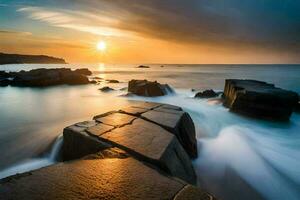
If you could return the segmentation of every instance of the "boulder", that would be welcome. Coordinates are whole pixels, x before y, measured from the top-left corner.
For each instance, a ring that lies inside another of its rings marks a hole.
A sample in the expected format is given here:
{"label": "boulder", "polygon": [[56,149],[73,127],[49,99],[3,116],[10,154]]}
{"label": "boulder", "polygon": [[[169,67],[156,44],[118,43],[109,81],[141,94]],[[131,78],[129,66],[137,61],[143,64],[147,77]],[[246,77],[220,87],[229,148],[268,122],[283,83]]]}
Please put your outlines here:
{"label": "boulder", "polygon": [[198,92],[195,96],[195,98],[210,98],[217,97],[219,94],[215,92],[216,91],[209,89],[211,90],[206,90],[202,92]]}
{"label": "boulder", "polygon": [[76,73],[88,76],[92,75],[92,72],[87,68],[80,68],[82,69],[77,69],[73,72],[77,72]]}
{"label": "boulder", "polygon": [[211,195],[184,182],[167,176],[132,158],[116,158],[112,159],[89,159],[79,160],[72,162],[57,164],[34,171],[14,176],[7,178],[0,183],[0,199],[6,200],[7,199],[21,200],[25,199],[36,200],[42,199],[47,200],[70,199],[129,199],[133,200],[144,199],[151,200],[170,199],[174,198],[178,200],[184,199],[201,200],[214,199]]}
{"label": "boulder", "polygon": [[197,142],[195,134],[195,127],[193,121],[188,113],[187,113],[183,111],[165,108],[163,106],[142,114],[141,117],[154,123],[155,123],[164,128],[176,136],[178,140],[191,158],[196,158],[197,156]]}
{"label": "boulder", "polygon": [[114,79],[110,80],[107,80],[108,83],[121,83],[117,80],[112,80]]}
{"label": "boulder", "polygon": [[145,80],[131,80],[128,85],[128,92],[130,92],[136,95],[143,96],[154,97],[159,96],[163,96],[169,93],[170,92],[172,92],[172,90],[169,85],[165,84],[161,84],[155,81],[153,82]]}
{"label": "boulder", "polygon": [[81,84],[86,84],[90,83],[87,77],[86,76],[71,70],[71,69],[66,68],[46,69],[42,68],[40,69],[36,69],[28,71],[13,72],[9,74],[12,79],[9,85],[18,86],[42,87],[64,84],[74,85]]}
{"label": "boulder", "polygon": [[107,86],[100,88],[99,90],[103,92],[107,92],[114,91],[114,89]]}
{"label": "boulder", "polygon": [[252,80],[246,80],[230,79],[225,81],[224,98],[224,105],[230,109],[231,111],[249,116],[260,118],[276,120],[284,121],[289,120],[289,118],[298,101],[298,97],[297,93],[290,91],[284,90],[276,87],[272,84],[260,81]]}
{"label": "boulder", "polygon": [[196,183],[196,176],[191,162],[187,154],[180,144],[175,136],[162,128],[152,123],[146,121],[142,119],[135,119],[132,123],[112,130],[99,135],[99,132],[89,129],[88,131],[91,135],[98,136],[99,140],[117,147],[127,152],[131,155],[138,159],[152,164],[158,167],[173,176],[175,176],[190,183]]}

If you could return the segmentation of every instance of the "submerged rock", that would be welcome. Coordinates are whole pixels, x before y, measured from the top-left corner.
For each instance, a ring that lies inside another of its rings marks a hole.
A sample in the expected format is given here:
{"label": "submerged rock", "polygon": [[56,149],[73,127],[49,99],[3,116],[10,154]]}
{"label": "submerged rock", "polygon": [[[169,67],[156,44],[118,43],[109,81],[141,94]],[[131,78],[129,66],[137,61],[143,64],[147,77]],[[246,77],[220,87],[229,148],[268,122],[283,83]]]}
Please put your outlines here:
{"label": "submerged rock", "polygon": [[141,65],[136,68],[150,68],[150,67],[145,65]]}
{"label": "submerged rock", "polygon": [[114,91],[114,89],[110,87],[106,86],[99,89],[99,90],[103,92],[107,92]]}
{"label": "submerged rock", "polygon": [[72,71],[71,69],[67,68],[61,68],[51,69],[39,68],[41,69],[36,69],[28,71],[13,72],[9,73],[9,78],[11,79],[8,84],[15,86],[20,86],[41,87],[57,85],[66,84],[73,85],[86,84],[90,83],[90,82],[86,76],[81,73],[86,72],[87,69],[83,69],[83,72],[78,70]]}
{"label": "submerged rock", "polygon": [[111,79],[113,80],[107,80],[108,83],[121,83],[117,80]]}
{"label": "submerged rock", "polygon": [[142,96],[153,97],[159,96],[163,96],[167,94],[172,91],[171,87],[167,84],[161,84],[155,81],[153,82],[145,80],[131,80],[128,85],[128,92],[130,92],[136,95]]}
{"label": "submerged rock", "polygon": [[214,91],[215,90],[209,89],[211,90],[206,90],[202,92],[198,92],[195,96],[195,98],[210,98],[217,97],[219,94]]}
{"label": "submerged rock", "polygon": [[284,90],[276,87],[272,84],[260,81],[252,80],[246,80],[230,79],[225,81],[224,98],[225,98],[224,105],[230,108],[231,111],[250,116],[254,117],[270,119],[275,120],[288,120],[296,105],[298,101],[298,97],[297,93],[290,91]]}

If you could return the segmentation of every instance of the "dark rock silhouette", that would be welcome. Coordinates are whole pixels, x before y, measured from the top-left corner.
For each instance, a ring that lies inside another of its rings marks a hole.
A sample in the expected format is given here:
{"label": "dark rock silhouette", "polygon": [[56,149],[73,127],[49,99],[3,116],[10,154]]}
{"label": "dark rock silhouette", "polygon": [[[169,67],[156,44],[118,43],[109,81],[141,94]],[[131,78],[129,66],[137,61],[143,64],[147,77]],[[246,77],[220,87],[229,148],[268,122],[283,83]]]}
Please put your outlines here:
{"label": "dark rock silhouette", "polygon": [[141,65],[136,68],[150,68],[150,67],[145,65]]}
{"label": "dark rock silhouette", "polygon": [[210,98],[217,97],[219,94],[215,92],[216,91],[209,89],[211,90],[206,90],[202,92],[198,92],[195,96],[195,98]]}
{"label": "dark rock silhouette", "polygon": [[87,68],[83,68],[79,69],[76,69],[75,71],[76,73],[88,76],[92,75],[92,72]]}
{"label": "dark rock silhouette", "polygon": [[255,117],[276,120],[281,120],[283,121],[288,120],[296,105],[298,101],[298,97],[297,93],[290,91],[284,90],[276,87],[272,84],[260,81],[252,80],[244,80],[230,79],[225,81],[224,98],[225,98],[224,105],[230,108],[231,111],[250,116]]}
{"label": "dark rock silhouette", "polygon": [[103,92],[107,92],[114,91],[114,89],[107,86],[100,88],[99,90]]}
{"label": "dark rock silhouette", "polygon": [[121,83],[117,80],[111,79],[112,80],[107,80],[108,83]]}
{"label": "dark rock silhouette", "polygon": [[161,84],[155,81],[153,82],[145,80],[131,80],[128,85],[128,92],[130,92],[137,95],[142,96],[154,97],[157,96],[163,96],[167,94],[169,93],[167,92],[172,92],[172,91],[171,87],[167,84]]}
{"label": "dark rock silhouette", "polygon": [[[41,87],[59,85],[63,84],[74,85],[86,84],[90,83],[86,75],[82,74],[82,71],[72,71],[71,69],[67,68],[62,68],[48,69],[43,68],[39,69],[36,69],[28,71],[12,72],[8,73],[8,78],[1,81],[0,80],[1,83],[5,82],[5,81],[9,83],[9,85],[23,87],[21,86],[34,87]],[[87,73],[87,69],[84,69],[84,72]]]}
{"label": "dark rock silhouette", "polygon": [[12,54],[0,53],[0,64],[22,64],[26,63],[31,64],[66,64],[65,60],[61,58],[52,57],[44,55],[30,55]]}

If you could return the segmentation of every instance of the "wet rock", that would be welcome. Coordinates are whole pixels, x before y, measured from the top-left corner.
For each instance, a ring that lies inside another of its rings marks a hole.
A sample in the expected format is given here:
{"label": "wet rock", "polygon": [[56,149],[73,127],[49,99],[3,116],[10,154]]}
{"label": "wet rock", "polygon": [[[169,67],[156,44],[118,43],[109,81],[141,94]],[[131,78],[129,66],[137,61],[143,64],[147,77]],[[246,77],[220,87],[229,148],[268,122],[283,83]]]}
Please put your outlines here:
{"label": "wet rock", "polygon": [[[89,136],[85,130],[89,127],[94,127],[96,124],[95,120],[90,122],[86,122],[73,125],[65,128],[63,132],[63,139],[64,137],[62,148],[62,159],[65,161],[76,159],[80,158],[89,154],[95,153],[101,150],[109,148],[111,146],[94,138]],[[111,127],[106,126],[106,130],[110,130]]]}
{"label": "wet rock", "polygon": [[129,107],[123,108],[119,111],[126,114],[130,114],[136,116],[140,116],[141,114],[146,112],[150,110],[149,109],[136,107],[131,106]]}
{"label": "wet rock", "polygon": [[76,73],[88,76],[92,75],[92,73],[89,69],[85,68],[80,68],[82,69],[76,69],[75,71]]}
{"label": "wet rock", "polygon": [[[173,176],[175,176],[190,183],[195,183],[196,179],[195,173],[191,162],[187,154],[178,141],[176,137],[159,126],[141,119],[135,119],[132,124],[117,128],[103,134],[98,138],[103,141],[126,151],[130,154],[139,159],[150,163],[160,168],[169,173]],[[91,134],[95,134],[92,131]]]}
{"label": "wet rock", "polygon": [[28,71],[13,72],[9,73],[9,75],[12,80],[10,81],[10,85],[17,86],[39,87],[51,86],[65,84],[73,85],[88,84],[90,83],[87,77],[86,76],[71,70],[71,69],[66,68],[46,69],[42,68],[40,69],[36,69]]}
{"label": "wet rock", "polygon": [[121,83],[117,80],[112,80],[114,79],[110,80],[107,80],[108,83]]}
{"label": "wet rock", "polygon": [[202,92],[198,92],[195,96],[195,98],[211,98],[216,97],[220,94],[217,93],[213,90],[206,90]]}
{"label": "wet rock", "polygon": [[8,79],[0,79],[0,86],[3,87],[10,85],[10,82],[12,82]]}
{"label": "wet rock", "polygon": [[102,123],[112,126],[117,127],[123,126],[127,124],[130,124],[136,117],[121,113],[116,112],[114,113],[109,113],[106,115],[95,116],[94,119],[95,120]]}
{"label": "wet rock", "polygon": [[100,88],[99,90],[103,92],[107,92],[114,91],[114,89],[107,86]]}
{"label": "wet rock", "polygon": [[3,79],[5,79],[10,78],[10,74],[4,71],[0,71],[0,80]]}
{"label": "wet rock", "polygon": [[206,200],[216,200],[216,198],[211,195],[207,192],[196,187],[191,185],[186,185],[174,198],[174,200],[191,200],[195,199]]}
{"label": "wet rock", "polygon": [[189,114],[183,111],[160,107],[145,113],[141,115],[142,117],[163,127],[175,135],[188,154],[191,158],[196,158],[197,156],[197,143],[195,135],[195,129],[193,121],[189,115]]}
{"label": "wet rock", "polygon": [[136,68],[150,68],[150,67],[145,65],[141,65]]}
{"label": "wet rock", "polygon": [[91,80],[90,83],[93,84],[97,84],[98,82],[94,80]]}
{"label": "wet rock", "polygon": [[125,158],[123,159],[100,159],[82,160],[66,163],[62,163],[40,169],[26,174],[22,176],[12,177],[5,182],[1,183],[0,188],[0,199],[8,199],[21,200],[26,199],[35,200],[42,199],[46,200],[61,199],[129,199],[133,200],[144,199],[154,200],[165,199],[172,199],[176,196],[181,199],[187,195],[186,189],[194,194],[196,193],[201,196],[194,196],[190,199],[204,200],[211,199],[210,196],[202,195],[201,190],[196,191],[190,190],[188,184],[164,175],[136,160],[132,158]]}
{"label": "wet rock", "polygon": [[161,84],[155,81],[153,82],[145,80],[131,80],[128,85],[128,92],[130,92],[136,95],[142,96],[153,97],[159,96],[163,96],[169,93],[170,92],[172,92],[172,90],[169,85],[165,84]]}
{"label": "wet rock", "polygon": [[285,121],[289,119],[290,116],[298,101],[298,97],[297,93],[281,89],[276,87],[272,84],[260,81],[250,80],[246,80],[230,79],[225,81],[224,98],[225,98],[224,105],[230,109],[231,111],[249,116],[260,118]]}

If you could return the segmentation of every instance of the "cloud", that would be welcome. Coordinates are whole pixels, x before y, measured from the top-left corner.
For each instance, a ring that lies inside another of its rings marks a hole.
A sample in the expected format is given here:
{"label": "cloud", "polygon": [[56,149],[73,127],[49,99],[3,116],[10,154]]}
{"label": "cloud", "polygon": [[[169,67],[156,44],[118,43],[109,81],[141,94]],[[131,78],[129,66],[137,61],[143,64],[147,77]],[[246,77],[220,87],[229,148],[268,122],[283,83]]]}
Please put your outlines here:
{"label": "cloud", "polygon": [[28,36],[33,34],[30,32],[15,31],[7,30],[0,30],[0,34],[11,35],[17,35]]}
{"label": "cloud", "polygon": [[57,27],[66,28],[98,35],[104,36],[125,37],[134,35],[134,33],[126,30],[122,30],[114,27],[119,22],[117,19],[105,16],[99,13],[98,15],[90,14],[89,12],[77,11],[72,11],[64,9],[58,9],[54,10],[50,9],[46,9],[41,7],[24,7],[17,10],[19,12],[24,12],[28,14],[31,19],[37,20],[49,23],[51,25]]}
{"label": "cloud", "polygon": [[218,45],[225,48],[238,48],[242,47],[249,48],[261,48],[277,50],[285,50],[297,52],[300,50],[300,2],[291,0],[280,1],[262,0],[229,0],[225,1],[213,0],[190,0],[186,1],[178,0],[149,0],[145,1],[137,0],[92,0],[88,1],[78,0],[61,0],[55,2],[64,8],[62,9],[54,6],[46,7],[25,7],[17,10],[28,14],[30,18],[48,23],[53,26],[66,28],[98,35],[122,37],[136,37],[141,36],[146,37],[157,38],[162,40],[199,45],[204,44]]}

